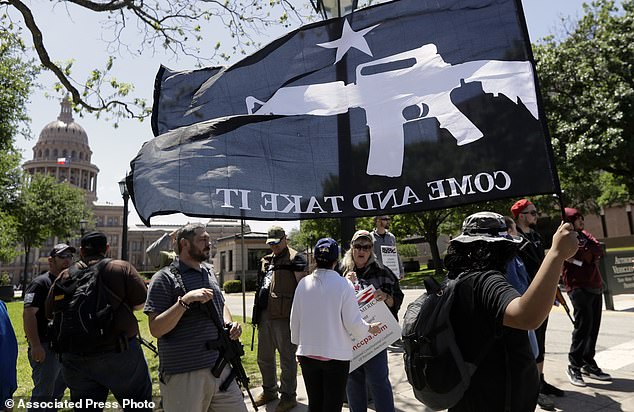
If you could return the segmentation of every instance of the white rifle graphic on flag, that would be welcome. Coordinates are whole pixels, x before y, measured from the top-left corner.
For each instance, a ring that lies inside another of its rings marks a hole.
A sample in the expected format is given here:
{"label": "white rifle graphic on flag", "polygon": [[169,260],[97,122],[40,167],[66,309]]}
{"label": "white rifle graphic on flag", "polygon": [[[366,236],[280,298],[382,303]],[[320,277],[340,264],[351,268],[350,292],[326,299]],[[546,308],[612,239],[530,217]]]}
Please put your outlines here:
{"label": "white rifle graphic on flag", "polygon": [[[434,44],[427,44],[422,47],[356,66],[356,83],[346,84],[342,81],[280,88],[268,101],[263,102],[250,95],[246,99],[247,112],[251,114],[328,116],[345,113],[351,108],[361,108],[365,110],[370,133],[370,146],[366,174],[393,177],[401,177],[404,153],[404,125],[407,121],[403,115],[403,110],[412,106],[419,106],[419,115],[415,120],[423,118],[437,118],[441,128],[447,129],[455,137],[458,147],[478,140],[484,135],[451,101],[450,94],[454,89],[471,82],[481,82],[484,92],[504,95],[516,103],[522,102],[534,117],[538,119],[537,99],[533,83],[533,71],[530,61],[508,61],[482,60],[453,65],[445,62]],[[351,31],[346,20],[341,40],[347,35],[352,37],[338,46],[337,60],[351,47],[363,49],[367,48],[359,45],[359,37],[378,25],[360,32]],[[338,48],[345,48],[342,54]],[[368,48],[364,52],[371,55]]]}

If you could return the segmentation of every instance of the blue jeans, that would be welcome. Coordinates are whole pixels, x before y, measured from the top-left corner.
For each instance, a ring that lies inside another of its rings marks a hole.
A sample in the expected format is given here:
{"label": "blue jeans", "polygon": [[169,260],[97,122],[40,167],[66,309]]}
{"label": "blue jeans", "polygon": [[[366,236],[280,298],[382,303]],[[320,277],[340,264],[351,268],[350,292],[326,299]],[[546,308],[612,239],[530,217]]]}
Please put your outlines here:
{"label": "blue jeans", "polygon": [[[34,385],[31,397],[31,403],[36,401],[43,402],[52,401],[56,399],[62,400],[66,388],[66,384],[62,375],[62,367],[59,361],[56,353],[51,350],[47,342],[42,342],[45,352],[45,361],[40,363],[34,361],[31,356],[31,348],[28,349],[28,357],[32,370],[32,378]],[[56,408],[46,409],[31,409],[27,411],[37,411],[39,410],[56,411]]]}
{"label": "blue jeans", "polygon": [[349,404],[349,410],[352,412],[367,412],[367,403],[366,380],[373,395],[376,412],[395,412],[393,395],[391,383],[389,380],[389,374],[386,348],[353,372],[349,374],[346,390]]}
{"label": "blue jeans", "polygon": [[[86,401],[105,402],[110,390],[122,408],[125,400],[133,400],[136,404],[152,402],[152,386],[148,367],[143,353],[137,339],[131,339],[127,350],[120,352],[108,352],[91,355],[83,355],[66,353],[62,355],[63,374],[71,393],[71,401],[76,402],[82,401],[83,410],[100,411],[104,409],[95,406],[86,408]],[[134,410],[145,410],[151,412],[153,408],[149,407]],[[127,411],[133,410],[129,405],[122,410]]]}

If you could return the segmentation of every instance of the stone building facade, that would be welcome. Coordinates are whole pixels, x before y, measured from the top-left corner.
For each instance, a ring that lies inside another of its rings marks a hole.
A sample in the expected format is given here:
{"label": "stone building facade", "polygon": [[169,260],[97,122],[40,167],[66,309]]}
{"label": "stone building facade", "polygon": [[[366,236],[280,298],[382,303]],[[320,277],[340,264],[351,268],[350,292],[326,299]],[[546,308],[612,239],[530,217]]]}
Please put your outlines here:
{"label": "stone building facade", "polygon": [[[54,176],[58,182],[67,182],[84,190],[87,202],[92,207],[93,221],[88,223],[86,230],[97,230],[106,234],[110,244],[110,257],[120,258],[122,253],[123,213],[123,205],[101,204],[97,203],[97,181],[99,168],[91,162],[93,153],[90,147],[87,132],[73,119],[71,103],[66,99],[61,102],[61,109],[58,118],[44,127],[40,133],[37,141],[32,150],[32,159],[25,162],[23,166],[25,172],[32,174],[39,173]],[[139,225],[128,229],[128,260],[140,271],[151,271],[156,270],[149,262],[145,253],[146,248],[166,233],[170,233],[182,225],[175,224],[149,227]],[[42,246],[31,251],[27,274],[27,280],[48,269],[48,254],[55,244],[63,242],[78,246],[81,235],[78,221],[76,235],[73,239],[50,238]],[[212,239],[212,254],[214,254],[218,238],[231,236],[241,232],[240,221],[235,219],[210,219],[206,225]],[[14,284],[19,284],[24,267],[25,256],[21,254],[9,262],[0,263],[0,273],[8,273]],[[249,232],[250,228],[245,226],[244,231]],[[22,247],[18,245],[20,252]]]}

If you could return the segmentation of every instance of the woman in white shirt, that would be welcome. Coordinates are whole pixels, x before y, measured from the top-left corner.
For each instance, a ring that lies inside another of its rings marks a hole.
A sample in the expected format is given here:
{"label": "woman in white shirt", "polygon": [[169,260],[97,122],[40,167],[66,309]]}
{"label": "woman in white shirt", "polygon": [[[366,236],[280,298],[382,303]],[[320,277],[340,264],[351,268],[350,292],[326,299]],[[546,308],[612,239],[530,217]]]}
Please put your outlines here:
{"label": "woman in white shirt", "polygon": [[352,354],[352,342],[349,333],[361,339],[368,334],[379,333],[380,323],[367,323],[361,315],[352,283],[333,270],[338,260],[339,250],[337,242],[329,237],[318,240],[314,250],[314,257],[318,268],[300,281],[295,292],[290,318],[291,340],[297,347],[297,356],[301,367],[309,402],[310,412],[328,412],[341,411]]}

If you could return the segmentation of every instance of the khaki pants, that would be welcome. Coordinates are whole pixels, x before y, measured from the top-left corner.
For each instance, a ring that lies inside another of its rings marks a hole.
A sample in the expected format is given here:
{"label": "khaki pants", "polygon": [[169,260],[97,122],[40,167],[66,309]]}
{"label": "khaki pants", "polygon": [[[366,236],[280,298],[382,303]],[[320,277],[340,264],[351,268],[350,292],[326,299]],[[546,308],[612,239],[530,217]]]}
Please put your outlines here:
{"label": "khaki pants", "polygon": [[272,320],[268,319],[268,314],[265,309],[261,315],[260,322],[258,328],[258,350],[257,359],[263,382],[263,388],[264,392],[275,394],[278,390],[276,368],[276,349],[279,353],[281,374],[279,391],[282,399],[296,399],[297,376],[296,345],[291,343],[289,318]]}
{"label": "khaki pants", "polygon": [[160,382],[160,390],[163,401],[164,412],[247,412],[242,392],[234,380],[226,391],[222,392],[218,389],[230,373],[230,367],[226,365],[219,379],[215,378],[207,368],[173,375],[165,374],[162,379],[165,383]]}

